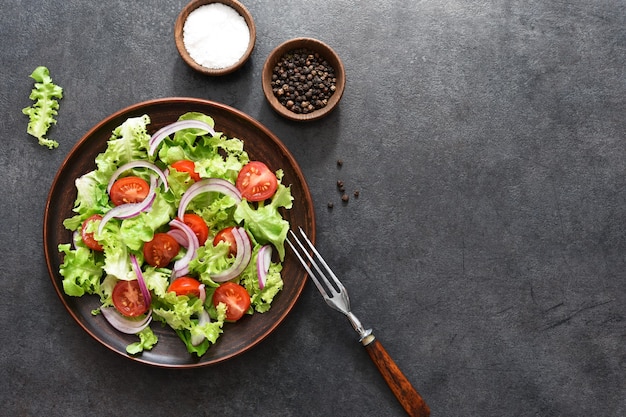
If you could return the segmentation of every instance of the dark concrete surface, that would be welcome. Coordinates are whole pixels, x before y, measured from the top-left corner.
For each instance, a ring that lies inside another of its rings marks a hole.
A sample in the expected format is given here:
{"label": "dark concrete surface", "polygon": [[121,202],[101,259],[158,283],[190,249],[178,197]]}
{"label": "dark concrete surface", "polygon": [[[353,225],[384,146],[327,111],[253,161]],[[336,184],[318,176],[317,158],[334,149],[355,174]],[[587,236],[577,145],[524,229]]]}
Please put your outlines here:
{"label": "dark concrete surface", "polygon": [[[201,97],[224,103],[248,113],[275,132],[297,158],[311,187],[317,216],[318,246],[350,290],[354,311],[374,332],[430,405],[434,416],[626,416],[626,2],[619,0],[524,1],[514,0],[244,1],[256,20],[258,39],[252,58],[239,72],[220,78],[208,78],[191,71],[178,56],[173,39],[174,20],[186,1],[19,1],[5,2],[0,18],[1,225],[2,252],[0,287],[0,414],[8,416],[400,416],[404,414],[342,316],[326,307],[312,285],[308,285],[291,315],[268,339],[244,355],[217,366],[187,371],[164,370],[137,364],[107,350],[78,327],[57,298],[47,274],[42,247],[43,208],[52,179],[72,146],[97,122],[129,104],[169,96]],[[309,35],[329,43],[344,60],[349,81],[340,107],[325,120],[300,125],[278,117],[266,104],[260,85],[262,64],[269,51],[287,38]],[[41,147],[25,132],[27,120],[20,110],[30,104],[31,70],[44,64],[66,94],[50,136],[61,143],[56,151]],[[361,195],[343,205],[335,186],[338,178]]]}

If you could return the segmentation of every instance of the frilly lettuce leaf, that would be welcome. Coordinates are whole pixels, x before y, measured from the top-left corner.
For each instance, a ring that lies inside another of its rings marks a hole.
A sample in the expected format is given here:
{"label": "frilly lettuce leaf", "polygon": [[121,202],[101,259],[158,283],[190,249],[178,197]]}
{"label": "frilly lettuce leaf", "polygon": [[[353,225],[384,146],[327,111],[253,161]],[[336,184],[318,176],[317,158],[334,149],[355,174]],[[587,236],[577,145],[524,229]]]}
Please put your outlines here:
{"label": "frilly lettuce leaf", "polygon": [[120,166],[134,160],[148,160],[148,147],[150,136],[147,132],[147,125],[151,122],[148,115],[141,116],[127,119],[123,124],[114,129],[108,143],[107,149],[96,157],[95,161],[98,168],[99,174],[107,178]]}
{"label": "frilly lettuce leaf", "polygon": [[133,251],[140,251],[144,243],[152,240],[157,229],[167,224],[174,215],[174,208],[163,198],[161,193],[157,192],[155,199],[149,211],[143,212],[137,216],[121,221],[119,238]]}
{"label": "frilly lettuce leaf", "polygon": [[[178,296],[173,292],[168,292],[153,303],[153,318],[164,322],[174,329],[180,338],[185,344],[190,353],[194,353],[198,356],[202,356],[206,351],[218,338],[223,331],[222,328],[225,320],[226,310],[225,304],[221,303],[216,308],[216,318],[210,322],[200,325],[197,318],[204,308],[202,301],[194,297],[182,296]],[[192,335],[202,335],[204,338],[203,342],[198,345],[194,346],[191,342]]]}
{"label": "frilly lettuce leaf", "polygon": [[278,170],[277,177],[279,181],[277,190],[269,204],[265,204],[261,201],[256,208],[251,204],[244,200],[237,207],[234,214],[234,219],[239,223],[244,223],[247,228],[260,244],[270,243],[276,248],[281,262],[284,258],[285,252],[284,244],[289,228],[289,222],[281,217],[279,210],[282,207],[288,209],[292,207],[293,198],[291,194],[290,187],[286,187],[280,182],[282,175],[282,171]]}
{"label": "frilly lettuce leaf", "polygon": [[271,263],[267,274],[264,288],[260,290],[258,279],[258,275],[256,266],[259,250],[262,246],[258,245],[253,249],[253,256],[249,264],[240,276],[240,282],[247,290],[251,299],[251,307],[256,311],[262,313],[269,311],[273,298],[283,289],[283,281],[281,276],[282,264],[278,263]]}
{"label": "frilly lettuce leaf", "polygon": [[[215,343],[220,335],[223,331],[223,325],[225,320],[226,310],[226,306],[224,303],[220,303],[215,310],[217,316],[214,321],[200,325],[194,320],[192,327],[189,329],[177,329],[176,332],[187,348],[188,352],[194,353],[199,357],[205,353],[211,345]],[[204,337],[202,343],[194,346],[191,341],[192,335],[200,335]]]}
{"label": "frilly lettuce leaf", "polygon": [[174,329],[189,329],[193,326],[192,317],[198,314],[203,308],[202,301],[194,297],[182,296],[178,296],[173,292],[167,292],[164,296],[153,302],[153,315],[156,315]]}
{"label": "frilly lettuce leaf", "polygon": [[38,66],[32,73],[30,77],[34,79],[35,83],[29,98],[35,101],[31,106],[22,109],[22,113],[29,116],[29,122],[27,128],[27,133],[37,138],[41,146],[47,146],[50,150],[59,146],[58,142],[45,137],[51,125],[57,123],[54,117],[58,114],[59,104],[57,100],[63,98],[63,89],[59,86],[54,84],[49,74],[49,70],[43,66]]}
{"label": "frilly lettuce leaf", "polygon": [[[106,274],[111,275],[120,280],[130,280],[135,279],[135,275],[132,269],[129,256],[130,252],[129,248],[120,239],[120,226],[118,220],[112,220],[107,223],[100,234],[96,232],[95,236],[98,241],[104,248],[104,263],[102,267]],[[94,224],[100,223],[95,220]]]}
{"label": "frilly lettuce leaf", "polygon": [[[249,157],[244,148],[244,142],[236,138],[229,138],[218,131],[215,136],[206,135],[198,137],[199,129],[185,129],[175,133],[172,139],[166,138],[160,148],[159,153],[159,159],[168,164],[184,159],[190,159],[195,161],[197,171],[202,178],[223,178],[235,183],[238,174],[242,167],[249,161]],[[181,116],[178,120],[199,120],[205,122],[214,127],[214,120],[208,116],[195,112],[190,112]]]}
{"label": "frilly lettuce leaf", "polygon": [[158,340],[157,336],[153,332],[150,327],[146,327],[146,328],[137,334],[140,340],[136,342],[129,344],[126,349],[128,354],[135,355],[144,351],[145,350],[151,350],[157,342]]}
{"label": "frilly lettuce leaf", "polygon": [[85,247],[76,247],[76,249],[71,249],[71,244],[60,244],[59,251],[65,254],[63,263],[60,267],[60,273],[63,277],[62,285],[65,293],[71,296],[75,296],[79,297],[85,294],[99,294],[100,290],[100,282],[102,275],[103,262],[97,254]]}
{"label": "frilly lettuce leaf", "polygon": [[143,272],[143,277],[145,282],[148,289],[154,293],[158,297],[164,297],[170,284],[169,280],[172,271],[168,269],[164,268],[156,268],[149,265]]}

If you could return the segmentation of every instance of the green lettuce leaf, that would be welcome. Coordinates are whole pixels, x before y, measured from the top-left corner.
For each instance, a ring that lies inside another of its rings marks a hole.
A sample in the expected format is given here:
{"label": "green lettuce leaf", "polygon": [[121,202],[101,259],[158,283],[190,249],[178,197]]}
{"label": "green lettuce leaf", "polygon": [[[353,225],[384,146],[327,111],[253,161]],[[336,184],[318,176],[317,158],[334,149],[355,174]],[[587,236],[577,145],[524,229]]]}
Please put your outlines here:
{"label": "green lettuce leaf", "polygon": [[72,250],[70,244],[60,244],[59,251],[64,253],[64,261],[60,268],[60,274],[64,277],[62,283],[64,291],[67,295],[79,297],[85,294],[99,294],[100,290],[100,281],[103,275],[102,271],[103,265],[97,254],[85,247],[78,247]]}
{"label": "green lettuce leaf", "polygon": [[134,160],[149,160],[148,155],[148,147],[150,136],[147,132],[147,125],[151,122],[148,115],[141,116],[127,119],[123,124],[114,129],[108,143],[106,150],[97,156],[95,160],[98,170],[98,174],[107,179],[104,183],[106,184],[112,173],[120,166]]}
{"label": "green lettuce leaf", "polygon": [[254,255],[249,264],[241,275],[240,281],[247,290],[251,299],[251,307],[260,314],[268,311],[274,298],[283,288],[283,281],[281,276],[282,264],[278,263],[271,263],[268,272],[265,285],[263,289],[259,288],[256,264],[260,246],[254,249]]}
{"label": "green lettuce leaf", "polygon": [[[215,136],[206,135],[198,137],[199,129],[185,129],[175,133],[173,139],[165,139],[159,151],[159,157],[163,162],[170,164],[182,159],[189,159],[195,161],[196,169],[202,178],[223,178],[235,183],[239,171],[249,160],[249,156],[245,150],[243,141],[236,138],[229,138],[218,131]],[[190,112],[181,116],[178,120],[200,120],[214,127],[214,122],[212,118],[203,114],[195,112]]]}
{"label": "green lettuce leaf", "polygon": [[136,342],[129,344],[126,349],[128,354],[135,355],[144,351],[145,350],[151,350],[153,346],[157,343],[158,339],[156,335],[153,332],[150,327],[146,327],[146,328],[137,334],[140,340]]}
{"label": "green lettuce leaf", "polygon": [[95,238],[103,247],[104,263],[102,267],[106,274],[111,275],[118,279],[125,280],[136,279],[132,269],[129,256],[130,252],[129,248],[120,240],[120,226],[119,221],[114,219],[108,222],[104,227],[101,233],[95,233]]}
{"label": "green lettuce leaf", "polygon": [[173,292],[167,292],[164,296],[153,302],[153,315],[157,316],[167,323],[171,327],[176,330],[185,329],[191,329],[193,324],[192,320],[203,308],[203,304],[198,298],[185,296],[178,296]]}
{"label": "green lettuce leaf", "polygon": [[[215,343],[223,331],[223,325],[225,320],[226,306],[224,303],[220,303],[214,311],[217,317],[215,321],[212,321],[203,325],[198,325],[195,320],[191,329],[178,329],[175,331],[186,346],[189,353],[194,353],[199,357],[203,356],[210,346]],[[204,340],[199,344],[194,346],[191,341],[192,335],[200,335],[204,336]]]}
{"label": "green lettuce leaf", "polygon": [[[79,177],[75,181],[75,185],[77,189],[77,197],[75,201],[75,205],[73,211],[81,215],[81,221],[95,213],[103,213],[107,211],[112,207],[109,198],[106,188],[107,184],[98,179],[96,170]],[[71,230],[77,230],[75,228]]]}
{"label": "green lettuce leaf", "polygon": [[289,222],[281,217],[279,210],[282,207],[288,209],[292,207],[292,202],[293,198],[291,194],[290,187],[285,187],[280,181],[281,173],[278,174],[279,181],[277,190],[269,204],[258,203],[258,208],[244,200],[237,207],[234,214],[234,219],[239,223],[243,223],[245,227],[256,239],[258,243],[263,244],[270,243],[276,248],[281,262],[284,258],[285,252],[284,244],[289,228]]}
{"label": "green lettuce leaf", "polygon": [[132,251],[140,251],[145,243],[151,240],[158,229],[168,223],[175,213],[173,207],[162,197],[161,193],[157,192],[155,199],[149,211],[140,213],[139,215],[122,221],[120,226],[119,237],[123,243],[127,245]]}
{"label": "green lettuce leaf", "polygon": [[213,246],[212,243],[199,247],[195,258],[189,263],[189,268],[191,272],[199,277],[199,280],[209,287],[216,287],[219,285],[211,279],[211,276],[227,269],[233,264],[235,258],[228,255],[229,246],[226,243],[222,242],[216,246]]}
{"label": "green lettuce leaf", "polygon": [[51,125],[56,123],[55,117],[58,113],[59,104],[57,100],[60,100],[63,96],[63,89],[59,86],[54,84],[49,74],[49,70],[43,66],[39,66],[29,76],[36,81],[29,97],[29,99],[36,101],[30,106],[22,109],[22,113],[29,116],[29,122],[27,128],[27,133],[37,138],[41,146],[47,146],[50,150],[59,146],[58,142],[45,137]]}
{"label": "green lettuce leaf", "polygon": [[143,277],[146,284],[147,288],[151,291],[158,297],[164,297],[170,284],[169,280],[172,271],[168,269],[162,268],[157,268],[149,266],[143,272]]}

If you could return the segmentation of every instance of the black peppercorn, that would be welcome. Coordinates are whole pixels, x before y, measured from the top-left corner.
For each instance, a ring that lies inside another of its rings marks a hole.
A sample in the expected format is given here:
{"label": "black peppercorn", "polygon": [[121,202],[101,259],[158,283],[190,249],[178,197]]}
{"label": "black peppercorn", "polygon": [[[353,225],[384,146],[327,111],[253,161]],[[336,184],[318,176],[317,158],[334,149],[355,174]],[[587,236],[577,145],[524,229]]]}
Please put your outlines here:
{"label": "black peppercorn", "polygon": [[[309,113],[322,108],[326,106],[330,98],[336,89],[336,80],[332,66],[318,54],[305,48],[289,51],[280,58],[273,70],[272,78],[274,81],[272,85],[274,94],[282,105],[295,113]],[[294,101],[293,92],[297,92]]]}

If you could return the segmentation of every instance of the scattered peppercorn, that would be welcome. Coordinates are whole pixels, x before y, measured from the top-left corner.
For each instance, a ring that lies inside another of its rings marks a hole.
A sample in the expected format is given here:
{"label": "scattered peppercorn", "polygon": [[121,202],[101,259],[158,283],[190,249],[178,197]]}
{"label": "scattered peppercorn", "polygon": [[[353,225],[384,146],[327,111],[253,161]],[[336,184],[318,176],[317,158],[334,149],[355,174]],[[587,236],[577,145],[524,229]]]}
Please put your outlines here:
{"label": "scattered peppercorn", "polygon": [[358,198],[360,193],[359,190],[355,190],[354,193],[353,192],[355,198]]}
{"label": "scattered peppercorn", "polygon": [[292,112],[300,114],[306,114],[325,107],[336,88],[336,79],[333,67],[321,56],[317,53],[305,48],[290,50],[282,56],[273,69],[271,86],[274,94],[282,105]]}
{"label": "scattered peppercorn", "polygon": [[343,165],[343,160],[339,159],[338,161],[337,159],[337,166],[340,167]]}
{"label": "scattered peppercorn", "polygon": [[328,205],[327,205],[329,209],[332,209],[334,206],[333,202],[328,202]]}
{"label": "scattered peppercorn", "polygon": [[347,194],[343,194],[341,198],[343,202],[348,202],[349,200],[349,196]]}

